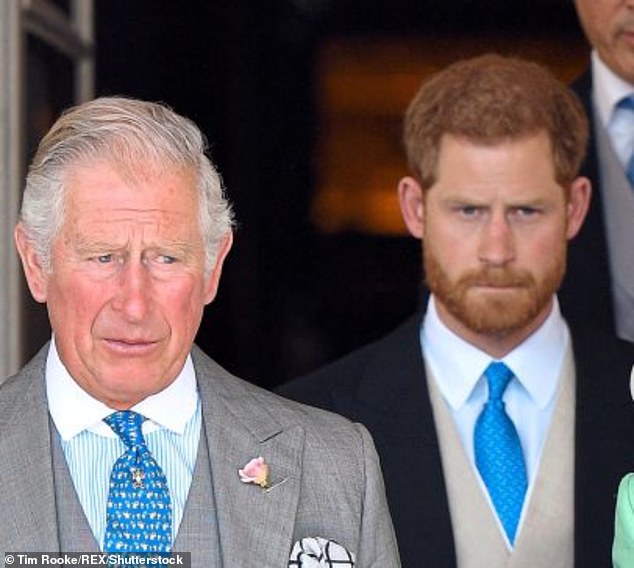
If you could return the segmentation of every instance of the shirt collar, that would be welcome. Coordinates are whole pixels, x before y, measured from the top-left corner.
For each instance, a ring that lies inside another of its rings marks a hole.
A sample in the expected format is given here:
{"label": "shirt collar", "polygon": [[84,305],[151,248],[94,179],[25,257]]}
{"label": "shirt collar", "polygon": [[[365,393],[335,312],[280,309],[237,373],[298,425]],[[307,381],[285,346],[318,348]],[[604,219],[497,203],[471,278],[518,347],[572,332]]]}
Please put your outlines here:
{"label": "shirt collar", "polygon": [[[454,409],[462,407],[471,395],[483,373],[492,360],[491,356],[472,345],[451,331],[439,318],[433,294],[430,298],[421,328],[421,345],[427,362],[443,396]],[[555,296],[551,312],[542,325],[522,343],[501,359],[513,372],[517,380],[528,393],[539,408],[544,408],[555,394],[566,350],[570,340],[567,326],[561,315],[557,299]]]}
{"label": "shirt collar", "polygon": [[595,107],[602,125],[607,127],[611,119],[614,108],[620,100],[634,92],[634,86],[617,75],[602,61],[597,52],[593,50],[591,56],[591,61],[593,81],[592,86]]}
{"label": "shirt collar", "polygon": [[[102,420],[115,411],[83,390],[72,377],[61,360],[53,336],[47,356],[45,378],[49,410],[54,423],[63,440],[68,440],[85,429],[104,436],[111,437],[117,436]],[[144,399],[131,409],[143,415],[148,419],[144,425],[144,433],[162,427],[166,428],[178,434],[183,434],[186,424],[194,413],[198,403],[198,396],[195,373],[191,357],[188,356],[180,373],[170,385],[161,391]]]}

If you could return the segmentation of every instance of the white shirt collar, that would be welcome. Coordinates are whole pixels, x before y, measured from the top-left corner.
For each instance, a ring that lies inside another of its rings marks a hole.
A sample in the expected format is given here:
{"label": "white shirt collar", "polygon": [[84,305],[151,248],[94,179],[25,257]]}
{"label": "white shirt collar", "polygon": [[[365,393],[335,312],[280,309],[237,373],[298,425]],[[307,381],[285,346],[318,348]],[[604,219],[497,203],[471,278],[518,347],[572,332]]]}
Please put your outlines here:
{"label": "white shirt collar", "polygon": [[[68,440],[86,429],[101,435],[111,437],[117,436],[102,420],[115,411],[93,397],[80,387],[72,377],[60,359],[53,336],[51,341],[46,363],[45,381],[49,410],[54,423],[63,440]],[[148,397],[131,408],[148,419],[143,426],[144,433],[162,427],[183,435],[186,424],[194,413],[198,403],[198,396],[195,373],[191,357],[188,355],[182,370],[174,381],[162,391]]]}
{"label": "white shirt collar", "polygon": [[[471,395],[478,381],[492,360],[491,356],[467,342],[450,330],[439,318],[433,295],[431,295],[421,329],[421,341],[426,362],[430,367],[443,396],[454,409],[460,408]],[[544,408],[555,394],[564,357],[570,339],[567,326],[561,315],[557,299],[555,296],[551,312],[542,325],[521,344],[501,359],[513,372],[517,379],[539,408]]]}
{"label": "white shirt collar", "polygon": [[615,106],[622,98],[634,93],[634,85],[630,84],[616,74],[602,61],[597,52],[593,50],[591,56],[591,61],[593,81],[593,99],[601,124],[607,128]]}

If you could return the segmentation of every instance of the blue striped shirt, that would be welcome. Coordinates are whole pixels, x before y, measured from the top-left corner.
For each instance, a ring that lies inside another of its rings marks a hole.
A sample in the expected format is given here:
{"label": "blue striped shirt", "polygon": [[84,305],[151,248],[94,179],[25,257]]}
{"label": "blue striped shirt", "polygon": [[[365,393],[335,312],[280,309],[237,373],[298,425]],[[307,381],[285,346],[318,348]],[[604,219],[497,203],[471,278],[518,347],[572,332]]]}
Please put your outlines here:
{"label": "blue striped shirt", "polygon": [[[76,384],[63,365],[52,340],[47,360],[46,377],[47,396],[50,412],[61,439],[61,445],[78,498],[97,542],[102,548],[106,525],[106,505],[108,494],[110,473],[115,462],[125,451],[125,445],[102,420],[114,411],[93,398]],[[132,409],[148,418],[143,425],[143,432],[149,449],[165,473],[172,501],[173,515],[172,532],[174,541],[181,521],[195,466],[201,429],[201,408],[196,386],[193,365],[189,356],[183,369],[174,382],[163,391],[145,399]]]}

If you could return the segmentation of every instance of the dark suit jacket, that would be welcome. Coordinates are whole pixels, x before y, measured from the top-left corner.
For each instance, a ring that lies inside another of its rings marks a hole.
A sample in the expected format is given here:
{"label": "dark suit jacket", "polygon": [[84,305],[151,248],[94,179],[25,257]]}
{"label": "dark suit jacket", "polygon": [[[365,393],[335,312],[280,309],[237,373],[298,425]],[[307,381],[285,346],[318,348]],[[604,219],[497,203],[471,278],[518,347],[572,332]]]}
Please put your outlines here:
{"label": "dark suit jacket", "polygon": [[590,123],[590,136],[586,156],[580,174],[591,179],[593,190],[591,205],[588,215],[578,236],[570,242],[567,272],[559,296],[563,312],[574,327],[578,324],[587,325],[590,321],[596,329],[614,332],[614,319],[611,286],[612,282],[609,267],[607,241],[603,212],[599,171],[596,144],[592,97],[592,76],[589,70],[574,82],[571,87],[581,99]]}
{"label": "dark suit jacket", "polygon": [[[381,461],[403,566],[407,568],[417,568],[422,565],[442,568],[455,566],[455,551],[441,461],[419,340],[420,317],[414,317],[386,337],[317,372],[282,386],[279,390],[282,395],[337,412],[366,425],[373,435]],[[615,496],[621,475],[634,470],[634,405],[629,397],[629,377],[634,358],[634,347],[607,334],[603,336],[592,335],[574,337],[577,382],[576,415],[576,563],[577,567],[609,567],[613,531]]]}

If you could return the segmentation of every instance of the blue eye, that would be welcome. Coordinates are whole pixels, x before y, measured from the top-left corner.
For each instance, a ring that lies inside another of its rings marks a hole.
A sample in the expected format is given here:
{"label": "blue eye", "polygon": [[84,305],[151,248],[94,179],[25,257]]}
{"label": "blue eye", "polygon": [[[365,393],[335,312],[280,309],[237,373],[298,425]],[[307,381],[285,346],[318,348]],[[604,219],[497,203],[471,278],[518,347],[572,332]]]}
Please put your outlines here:
{"label": "blue eye", "polygon": [[525,206],[519,207],[513,210],[513,215],[517,218],[522,219],[526,219],[526,220],[534,218],[540,213],[540,209],[530,206]]}
{"label": "blue eye", "polygon": [[113,258],[113,254],[104,254],[96,257],[97,262],[104,264],[112,262]]}
{"label": "blue eye", "polygon": [[481,214],[482,208],[478,206],[472,205],[464,205],[457,207],[457,211],[462,217],[467,218],[474,218]]}

